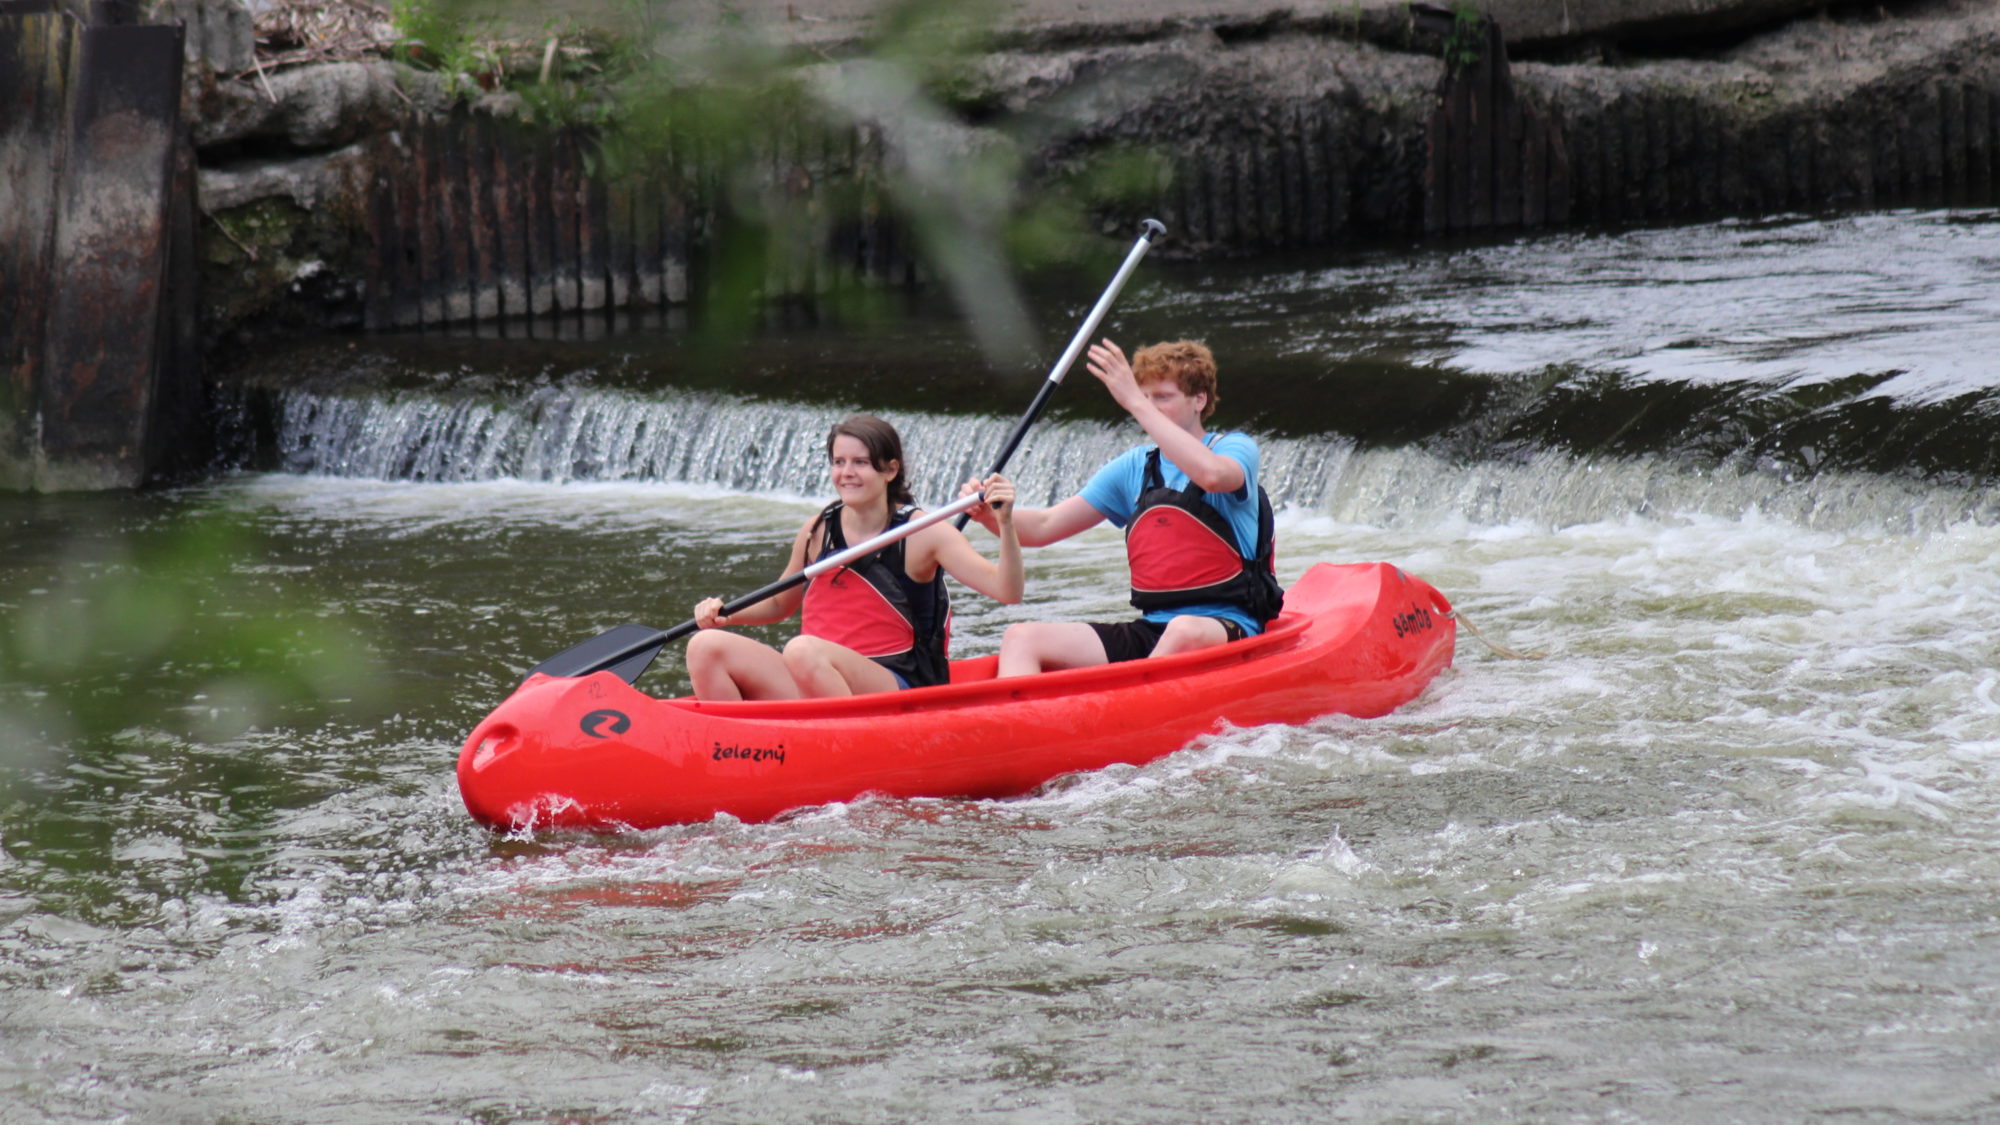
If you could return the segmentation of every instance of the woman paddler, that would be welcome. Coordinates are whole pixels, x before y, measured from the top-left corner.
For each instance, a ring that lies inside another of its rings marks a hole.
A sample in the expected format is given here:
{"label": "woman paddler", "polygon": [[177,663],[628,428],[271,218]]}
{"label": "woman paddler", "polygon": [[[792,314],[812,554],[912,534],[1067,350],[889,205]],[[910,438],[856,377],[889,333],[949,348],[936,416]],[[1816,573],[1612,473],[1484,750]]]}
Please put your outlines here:
{"label": "woman paddler", "polygon": [[[1007,605],[1021,601],[1024,583],[1020,546],[1013,524],[1014,487],[997,473],[983,482],[984,498],[972,514],[997,530],[1001,555],[997,564],[983,557],[949,521],[933,524],[851,565],[824,573],[725,617],[721,597],[698,602],[692,617],[701,630],[688,642],[687,666],[696,696],[707,701],[841,696],[947,683],[948,599],[942,573]],[[866,541],[918,515],[908,486],[900,437],[889,422],[859,413],[833,425],[828,438],[831,478],[838,499],[804,524],[794,538],[784,575],[796,574],[816,559]],[[803,605],[803,630],[780,651],[751,638],[716,630],[717,626],[771,624],[789,617]]]}

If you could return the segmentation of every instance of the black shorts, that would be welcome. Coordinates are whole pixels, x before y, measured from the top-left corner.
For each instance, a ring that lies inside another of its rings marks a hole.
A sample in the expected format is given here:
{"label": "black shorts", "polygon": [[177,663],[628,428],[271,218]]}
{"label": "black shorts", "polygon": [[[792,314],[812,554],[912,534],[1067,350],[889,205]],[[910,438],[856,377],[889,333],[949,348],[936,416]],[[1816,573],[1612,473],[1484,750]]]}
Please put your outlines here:
{"label": "black shorts", "polygon": [[[1105,651],[1108,663],[1117,663],[1146,658],[1157,645],[1167,625],[1142,618],[1137,620],[1118,623],[1090,623]],[[1228,618],[1212,618],[1224,626],[1228,642],[1238,640],[1245,636],[1241,625]]]}

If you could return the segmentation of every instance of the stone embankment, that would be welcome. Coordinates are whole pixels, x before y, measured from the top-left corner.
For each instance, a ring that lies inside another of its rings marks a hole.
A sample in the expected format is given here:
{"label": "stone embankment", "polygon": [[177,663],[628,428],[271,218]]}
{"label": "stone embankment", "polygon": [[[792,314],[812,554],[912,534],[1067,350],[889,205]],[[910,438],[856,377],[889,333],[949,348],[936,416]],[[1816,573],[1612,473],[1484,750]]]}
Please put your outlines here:
{"label": "stone embankment", "polygon": [[[1197,257],[1441,231],[1601,222],[1656,222],[1791,210],[1992,203],[2000,179],[2000,9],[1978,0],[1906,0],[1843,7],[1809,0],[1491,0],[1453,7],[1368,0],[1283,4],[1220,0],[1094,3],[1019,0],[1000,9],[984,49],[955,75],[949,116],[913,124],[888,111],[841,137],[771,123],[770,179],[808,209],[843,180],[873,181],[934,162],[934,152],[1007,156],[1020,200],[1073,189],[1114,154],[1146,153],[1150,173],[1120,198],[1087,201],[1108,230],[1157,213],[1175,232],[1164,252]],[[701,174],[656,177],[634,194],[593,186],[589,155],[525,139],[505,127],[520,100],[479,91],[455,104],[447,77],[375,56],[265,68],[251,52],[238,0],[174,0],[190,27],[189,106],[200,156],[211,337],[268,324],[406,324],[682,300],[715,215]],[[865,70],[881,31],[869,0],[770,0],[733,6],[780,56],[806,60],[807,81],[832,83]],[[892,229],[812,230],[839,268],[901,278],[917,268]],[[827,284],[810,269],[769,281],[777,290]],[[699,41],[702,21],[682,9],[675,40]],[[511,229],[560,208],[553,235]],[[532,49],[513,72],[535,67]]]}
{"label": "stone embankment", "polygon": [[[700,291],[704,252],[730,223],[760,222],[795,248],[774,254],[764,293],[809,293],[847,277],[908,280],[928,267],[896,212],[940,193],[963,216],[1062,198],[1110,232],[1158,215],[1173,232],[1160,253],[1196,257],[1480,229],[1685,220],[1792,210],[1994,203],[2000,184],[2000,9],[1988,0],[1459,0],[1451,6],[1390,0],[1012,0],[988,6],[978,35],[898,42],[878,0],[742,0],[667,6],[672,28],[618,29],[695,86],[725,48],[793,76],[828,115],[785,121],[760,104],[726,142],[761,144],[755,184],[720,156],[714,131],[694,130],[620,174],[596,141],[588,99],[556,107],[517,92],[592,65],[588,37],[500,33],[477,58],[482,71],[407,65],[407,33],[369,0],[161,0],[139,18],[185,24],[185,108],[198,165],[203,333],[209,345],[304,327],[403,326],[604,309],[666,310]],[[932,46],[943,55],[915,96],[883,77],[885,51],[921,67]],[[646,7],[601,0],[600,24],[612,28]],[[966,187],[967,166],[1008,182]]]}

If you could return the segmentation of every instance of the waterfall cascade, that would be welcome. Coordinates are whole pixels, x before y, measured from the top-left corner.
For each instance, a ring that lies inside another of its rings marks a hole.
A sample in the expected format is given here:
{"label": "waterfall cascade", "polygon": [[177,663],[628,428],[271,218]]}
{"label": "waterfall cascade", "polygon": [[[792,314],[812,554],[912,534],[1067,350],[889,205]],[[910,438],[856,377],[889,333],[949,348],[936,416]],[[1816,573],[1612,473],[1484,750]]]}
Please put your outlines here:
{"label": "waterfall cascade", "polygon": [[[428,392],[323,393],[276,391],[276,467],[300,474],[438,483],[486,481],[681,483],[816,496],[824,491],[823,438],[836,412],[822,405],[745,400],[706,391],[655,394],[545,386],[515,401]],[[1861,473],[1825,473],[1804,477],[1753,468],[1700,468],[1666,457],[1581,456],[1551,449],[1509,458],[1462,460],[1417,445],[1366,449],[1341,436],[1286,438],[1260,435],[1263,482],[1278,506],[1344,521],[1388,526],[1462,518],[1480,524],[1516,522],[1560,526],[1623,517],[1737,516],[1755,510],[1811,526],[1915,529],[2000,520],[2000,505],[1985,488]],[[995,416],[884,412],[903,434],[919,499],[937,502],[956,494],[955,483],[983,472],[1014,423]],[[1137,439],[1133,429],[1095,422],[1044,419],[1008,466],[1027,504],[1050,504],[1073,493],[1099,465]]]}

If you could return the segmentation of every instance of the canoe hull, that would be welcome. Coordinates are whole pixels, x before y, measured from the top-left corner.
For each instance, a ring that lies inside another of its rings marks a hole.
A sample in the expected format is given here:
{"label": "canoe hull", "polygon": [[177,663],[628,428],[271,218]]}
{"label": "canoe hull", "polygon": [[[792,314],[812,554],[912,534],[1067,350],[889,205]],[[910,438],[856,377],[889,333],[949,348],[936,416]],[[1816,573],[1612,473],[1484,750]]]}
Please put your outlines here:
{"label": "canoe hull", "polygon": [[457,763],[461,794],[472,817],[491,828],[641,828],[704,821],[720,813],[758,822],[795,808],[879,793],[895,796],[997,797],[1019,795],[1062,773],[1153,761],[1223,727],[1298,722],[1333,712],[1373,718],[1408,702],[1451,660],[1456,631],[1448,601],[1430,585],[1387,564],[1316,565],[1287,593],[1286,611],[1263,637],[1169,658],[1005,680],[993,679],[994,657],[955,662],[949,686],[833,700],[725,704],[649,697],[609,672],[574,678],[533,676],[470,733]]}

